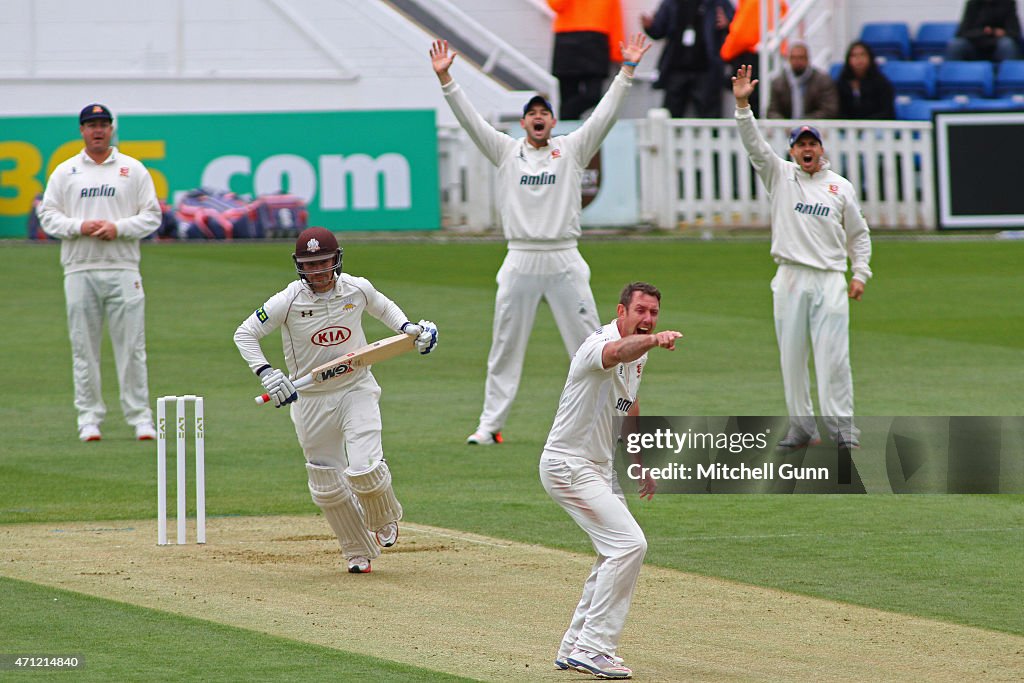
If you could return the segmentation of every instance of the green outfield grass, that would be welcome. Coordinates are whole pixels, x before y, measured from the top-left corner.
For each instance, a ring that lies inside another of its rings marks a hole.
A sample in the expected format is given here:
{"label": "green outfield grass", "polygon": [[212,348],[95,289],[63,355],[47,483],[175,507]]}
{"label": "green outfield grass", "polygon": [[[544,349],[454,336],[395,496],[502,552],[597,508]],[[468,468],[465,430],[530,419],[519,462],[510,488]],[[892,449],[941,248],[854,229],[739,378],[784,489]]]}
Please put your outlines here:
{"label": "green outfield grass", "polygon": [[[383,659],[372,658],[180,616],[0,577],[5,604],[18,609],[11,612],[14,629],[5,630],[2,654],[62,655],[79,657],[82,665],[73,671],[47,671],[39,669],[6,673],[34,680],[171,681],[272,680],[295,680],[298,670],[304,680],[387,680],[432,682],[472,680],[424,670]],[[55,632],[55,621],[61,625]]]}
{"label": "green outfield grass", "polygon": [[[649,563],[884,609],[1024,634],[1019,588],[1024,582],[1024,496],[668,496],[648,502],[630,501],[650,541]],[[497,269],[505,251],[499,243],[352,243],[346,244],[345,270],[368,277],[414,319],[434,319],[441,330],[438,351],[427,358],[405,356],[374,368],[384,392],[385,447],[408,520],[589,553],[588,540],[541,490],[535,466],[564,382],[567,358],[549,312],[542,306],[531,340],[523,382],[501,448],[465,447],[480,410]],[[852,350],[859,415],[1021,415],[1024,411],[1020,382],[1024,356],[1024,244],[1008,242],[877,242],[865,301],[851,305]],[[262,389],[232,346],[232,332],[242,319],[293,278],[289,244],[145,245],[143,255],[151,395],[194,393],[206,396],[208,510],[211,515],[313,513],[294,433],[285,411],[256,407],[251,397]],[[0,523],[155,518],[153,448],[133,441],[119,414],[109,342],[104,349],[104,392],[110,409],[102,443],[83,445],[76,440],[60,266],[53,245],[0,246],[1,311],[7,326],[0,349],[8,400],[0,402]],[[586,242],[582,250],[592,268],[593,289],[605,319],[611,319],[620,286],[631,279],[646,279],[663,288],[661,327],[683,330],[686,339],[677,353],[652,352],[641,393],[642,413],[667,415],[784,415],[768,284],[774,270],[765,241],[689,242],[631,240]],[[302,658],[321,651],[309,646],[265,638],[171,616],[4,581],[5,604],[23,605],[37,617],[0,626],[0,640],[51,649],[65,642],[92,642],[77,634],[115,622],[155,633],[199,628],[209,649],[223,651],[226,673],[233,653],[280,648]],[[64,601],[74,627],[54,631],[32,604],[52,596]],[[275,363],[282,358],[278,336],[264,344]],[[366,326],[369,338],[389,333],[375,322]],[[171,669],[166,677],[192,678],[190,669]],[[351,667],[380,665],[352,656]],[[395,679],[421,675],[395,669]]]}

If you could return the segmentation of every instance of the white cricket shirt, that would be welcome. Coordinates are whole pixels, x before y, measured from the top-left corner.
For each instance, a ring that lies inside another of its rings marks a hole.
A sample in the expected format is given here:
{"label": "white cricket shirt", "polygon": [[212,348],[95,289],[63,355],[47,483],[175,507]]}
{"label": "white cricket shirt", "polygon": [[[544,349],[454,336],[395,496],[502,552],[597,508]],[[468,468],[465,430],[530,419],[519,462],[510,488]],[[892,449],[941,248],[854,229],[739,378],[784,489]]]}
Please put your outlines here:
{"label": "white cricket shirt", "polygon": [[477,112],[454,79],[441,88],[456,118],[483,155],[497,167],[497,202],[504,234],[511,248],[532,250],[575,247],[581,232],[582,188],[583,172],[614,124],[633,79],[620,71],[590,117],[580,128],[566,135],[555,136],[543,147],[537,150],[524,139],[517,139],[495,129]]}
{"label": "white cricket shirt", "polygon": [[602,353],[606,344],[621,339],[616,322],[612,321],[589,336],[581,345],[574,355],[550,433],[544,449],[545,453],[585,458],[598,463],[610,462],[613,458],[623,419],[635,402],[647,357],[646,353],[632,362],[618,364],[607,369],[603,368]]}
{"label": "white cricket shirt", "polygon": [[866,283],[871,276],[869,264],[871,253],[869,228],[863,216],[854,188],[848,180],[826,167],[810,176],[795,163],[780,158],[761,136],[750,108],[736,108],[735,115],[742,142],[758,175],[762,179],[771,200],[771,254],[776,263],[801,265],[823,270],[846,272],[848,256],[852,265],[853,277]]}
{"label": "white cricket shirt", "polygon": [[[317,295],[304,283],[298,280],[270,298],[238,327],[234,335],[234,340],[242,356],[254,372],[269,364],[260,345],[260,340],[275,329],[281,328],[286,367],[291,378],[301,377],[315,368],[367,344],[362,325],[362,315],[367,313],[398,333],[402,325],[409,320],[399,306],[375,289],[368,280],[342,273],[338,278],[334,289],[323,295]],[[311,385],[301,391],[317,393],[336,390],[364,376],[370,370],[363,366],[329,383]]]}
{"label": "white cricket shirt", "polygon": [[[139,241],[160,227],[162,216],[152,178],[141,162],[112,148],[105,162],[97,164],[83,150],[77,155],[59,164],[49,178],[38,212],[42,229],[49,235],[61,240],[61,261],[65,273],[96,269],[122,269],[137,270],[140,259]],[[81,223],[86,220],[109,220],[117,225],[117,236],[113,241],[81,236]]]}

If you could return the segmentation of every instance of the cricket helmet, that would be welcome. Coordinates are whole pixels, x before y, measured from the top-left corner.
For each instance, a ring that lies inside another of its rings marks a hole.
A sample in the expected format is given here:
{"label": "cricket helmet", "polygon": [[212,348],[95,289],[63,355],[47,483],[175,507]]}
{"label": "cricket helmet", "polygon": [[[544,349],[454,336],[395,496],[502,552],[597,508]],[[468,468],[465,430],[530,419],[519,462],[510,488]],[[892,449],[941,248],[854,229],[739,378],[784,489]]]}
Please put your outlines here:
{"label": "cricket helmet", "polygon": [[[296,242],[295,251],[292,256],[300,279],[307,280],[308,275],[319,274],[333,270],[336,275],[340,275],[342,271],[342,265],[343,251],[339,246],[337,239],[332,232],[323,227],[311,227],[302,231],[299,235]],[[325,264],[320,268],[312,270],[304,270],[301,264],[324,261],[331,259],[330,264]]]}

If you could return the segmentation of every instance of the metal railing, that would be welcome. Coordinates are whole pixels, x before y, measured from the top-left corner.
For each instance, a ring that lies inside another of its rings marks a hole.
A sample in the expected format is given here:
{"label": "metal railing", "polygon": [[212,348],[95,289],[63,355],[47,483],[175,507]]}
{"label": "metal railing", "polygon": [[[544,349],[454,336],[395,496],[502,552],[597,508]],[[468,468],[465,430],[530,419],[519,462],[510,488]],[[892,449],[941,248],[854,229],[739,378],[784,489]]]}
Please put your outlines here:
{"label": "metal railing", "polygon": [[543,92],[558,110],[558,81],[548,71],[535,63],[510,44],[475,20],[448,0],[385,0],[439,38],[447,38],[464,57],[478,64],[482,71],[490,75],[511,90]]}

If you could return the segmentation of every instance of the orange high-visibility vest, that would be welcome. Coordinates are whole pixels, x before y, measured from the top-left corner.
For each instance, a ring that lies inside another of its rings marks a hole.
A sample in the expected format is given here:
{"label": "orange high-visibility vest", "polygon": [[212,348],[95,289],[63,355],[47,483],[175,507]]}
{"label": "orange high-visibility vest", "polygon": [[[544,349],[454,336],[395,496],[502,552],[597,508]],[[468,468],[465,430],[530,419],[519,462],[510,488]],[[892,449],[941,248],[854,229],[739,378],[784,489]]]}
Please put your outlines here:
{"label": "orange high-visibility vest", "polygon": [[623,62],[620,44],[624,39],[622,10],[619,0],[547,0],[548,4],[556,14],[553,27],[555,33],[586,31],[593,31],[608,35],[611,62]]}
{"label": "orange high-visibility vest", "polygon": [[[728,34],[720,50],[720,56],[727,63],[742,54],[757,51],[757,46],[760,41],[760,13],[759,0],[739,0],[738,6],[729,27]],[[780,16],[784,16],[788,8],[784,0],[782,0]],[[774,28],[774,20],[769,13],[769,26]]]}

